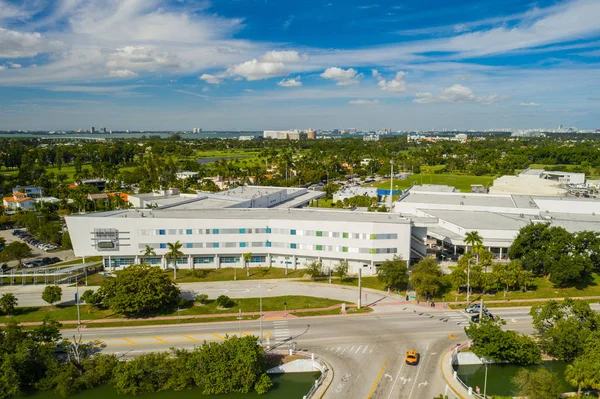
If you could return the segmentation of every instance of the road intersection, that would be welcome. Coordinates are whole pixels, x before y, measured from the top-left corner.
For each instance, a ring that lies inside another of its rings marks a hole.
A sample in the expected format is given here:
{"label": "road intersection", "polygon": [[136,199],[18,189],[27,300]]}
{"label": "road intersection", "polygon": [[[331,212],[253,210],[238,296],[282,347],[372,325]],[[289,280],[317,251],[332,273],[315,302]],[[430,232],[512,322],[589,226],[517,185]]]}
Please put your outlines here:
{"label": "road intersection", "polygon": [[[367,301],[375,311],[369,314],[311,317],[280,317],[263,318],[263,339],[267,347],[286,348],[294,343],[297,349],[312,352],[328,361],[335,373],[333,381],[324,398],[354,398],[409,399],[432,398],[442,393],[450,393],[440,367],[442,355],[457,344],[467,339],[463,330],[470,320],[470,315],[461,310],[442,309],[403,302],[403,298],[396,295],[388,296],[379,291],[365,290],[368,295]],[[84,340],[99,340],[105,344],[103,351],[129,357],[142,353],[167,350],[171,347],[191,349],[205,341],[220,341],[232,335],[260,335],[260,321],[245,321],[110,328],[82,328],[81,333]],[[258,281],[180,284],[182,291],[189,295],[204,293],[212,297],[225,294],[233,298],[266,296],[300,295],[322,297],[355,302],[358,296],[356,288],[317,283],[279,281]],[[525,333],[533,333],[528,307],[494,308],[493,313],[507,321],[506,328]],[[23,286],[14,291],[21,306],[38,304],[42,287]],[[408,349],[416,350],[422,355],[418,366],[407,365],[403,360]],[[77,332],[73,330],[63,330],[64,336],[68,338]],[[73,288],[66,288],[66,296],[70,295]],[[600,309],[595,303],[593,309]]]}

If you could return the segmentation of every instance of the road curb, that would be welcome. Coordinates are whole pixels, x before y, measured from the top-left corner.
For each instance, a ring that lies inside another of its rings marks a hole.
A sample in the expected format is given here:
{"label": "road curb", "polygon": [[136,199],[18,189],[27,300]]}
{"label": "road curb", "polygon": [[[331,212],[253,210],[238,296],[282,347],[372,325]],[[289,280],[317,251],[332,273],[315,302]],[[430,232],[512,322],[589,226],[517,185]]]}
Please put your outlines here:
{"label": "road curb", "polygon": [[[448,378],[446,371],[451,371],[453,376],[453,371],[449,359],[449,357],[455,348],[461,344],[456,344],[442,356],[440,363],[440,368],[443,377],[447,385],[453,393],[461,399],[466,399],[466,396],[470,396],[467,394],[465,397],[461,391],[462,386],[456,387],[454,378]],[[446,370],[448,368],[451,370]]]}

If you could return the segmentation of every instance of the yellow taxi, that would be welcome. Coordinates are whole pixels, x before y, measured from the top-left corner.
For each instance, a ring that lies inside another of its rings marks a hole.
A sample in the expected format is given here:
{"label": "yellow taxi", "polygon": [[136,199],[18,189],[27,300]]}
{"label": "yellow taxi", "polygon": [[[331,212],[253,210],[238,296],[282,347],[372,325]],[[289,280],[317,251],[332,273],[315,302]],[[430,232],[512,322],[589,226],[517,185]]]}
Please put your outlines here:
{"label": "yellow taxi", "polygon": [[419,360],[420,355],[419,354],[416,350],[408,350],[405,359],[406,363],[410,365],[417,365]]}

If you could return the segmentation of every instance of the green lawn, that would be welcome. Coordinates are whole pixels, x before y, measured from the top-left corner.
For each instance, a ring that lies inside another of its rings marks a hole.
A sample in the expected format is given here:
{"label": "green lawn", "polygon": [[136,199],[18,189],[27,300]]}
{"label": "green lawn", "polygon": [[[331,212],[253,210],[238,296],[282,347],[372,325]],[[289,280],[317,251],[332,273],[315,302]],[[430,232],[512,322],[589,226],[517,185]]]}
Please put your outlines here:
{"label": "green lawn", "polygon": [[[583,289],[571,288],[555,288],[552,283],[543,278],[535,278],[534,281],[535,290],[525,292],[517,291],[509,291],[505,297],[503,291],[493,294],[488,294],[484,295],[484,300],[502,300],[506,299],[512,301],[526,299],[534,299],[557,298],[592,296],[600,296],[600,275],[594,275],[594,281],[587,287]],[[459,295],[454,291],[445,296],[447,301],[466,301],[466,294],[463,293]],[[481,297],[479,294],[471,295],[471,300],[477,300]]]}
{"label": "green lawn", "polygon": [[[471,192],[471,184],[481,184],[485,186],[491,186],[495,177],[491,176],[477,176],[467,175],[445,174],[415,174],[404,180],[400,180],[394,179],[393,184],[395,189],[407,189],[413,185],[430,184],[449,185],[457,188],[462,192]],[[389,190],[390,186],[390,180],[386,180],[375,185],[371,184],[366,186],[375,186],[379,189],[385,189]]]}
{"label": "green lawn", "polygon": [[319,199],[315,201],[313,201],[310,203],[310,207],[327,208],[331,208],[333,204],[333,200],[331,199]]}
{"label": "green lawn", "polygon": [[420,167],[421,173],[428,174],[433,174],[436,172],[442,171],[442,170],[446,169],[446,165],[432,165],[434,166],[421,165]]}
{"label": "green lawn", "polygon": [[[0,323],[6,323],[10,321],[21,322],[41,322],[48,316],[58,321],[77,320],[77,306],[67,306],[23,307],[17,308],[13,316],[0,316]],[[262,298],[262,306],[263,312],[274,311],[283,311],[286,302],[288,311],[300,309],[323,308],[343,303],[342,301],[323,298],[300,296],[282,296]],[[160,316],[167,316],[208,315],[229,313],[233,314],[238,313],[240,308],[243,312],[260,312],[260,298],[231,299],[235,303],[231,308],[223,309],[218,307],[213,297],[206,306],[197,304],[189,308],[165,313]],[[87,305],[80,305],[81,319],[88,320],[112,319],[125,317],[110,310],[99,310]]]}
{"label": "green lawn", "polygon": [[[232,268],[210,269],[178,269],[176,283],[203,282],[226,281],[233,281],[236,274],[236,280],[252,280],[275,279],[294,278],[298,279],[304,277],[304,270],[297,270],[289,269],[286,277],[284,268],[276,268],[250,267],[250,276],[246,277],[246,270],[240,267],[236,269]],[[88,277],[88,285],[100,285],[105,278],[100,272],[99,274]],[[174,274],[172,269],[162,271],[173,280]],[[109,267],[107,272],[119,275],[120,271],[111,272]]]}

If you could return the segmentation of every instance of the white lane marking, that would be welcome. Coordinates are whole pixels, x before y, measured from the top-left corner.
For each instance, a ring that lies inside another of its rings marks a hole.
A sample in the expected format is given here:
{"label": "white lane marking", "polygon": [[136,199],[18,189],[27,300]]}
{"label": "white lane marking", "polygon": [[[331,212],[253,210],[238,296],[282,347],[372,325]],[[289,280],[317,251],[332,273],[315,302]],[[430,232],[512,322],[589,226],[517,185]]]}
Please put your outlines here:
{"label": "white lane marking", "polygon": [[352,347],[349,351],[349,353],[353,351],[355,347],[356,346],[352,346]]}
{"label": "white lane marking", "polygon": [[369,345],[365,346],[365,347],[362,353],[365,354],[363,353],[367,353],[366,352],[369,347]]}
{"label": "white lane marking", "polygon": [[341,355],[343,355],[346,351],[348,349],[346,346],[344,349],[340,354]]}
{"label": "white lane marking", "polygon": [[400,374],[405,363],[403,362],[397,374],[391,389],[390,393],[388,397],[388,399],[390,399],[392,395],[396,384],[398,380]]}
{"label": "white lane marking", "polygon": [[339,347],[337,347],[336,354],[340,351],[341,348]]}
{"label": "white lane marking", "polygon": [[363,346],[359,346],[356,351],[355,354],[357,354],[360,350],[362,347]]}
{"label": "white lane marking", "polygon": [[[423,362],[422,358],[421,361],[419,363],[417,373],[415,377],[415,379],[410,391],[408,398],[409,399],[412,397],[412,394],[417,381],[421,370],[423,367],[422,368]],[[425,357],[427,353],[427,349],[422,356]]]}

